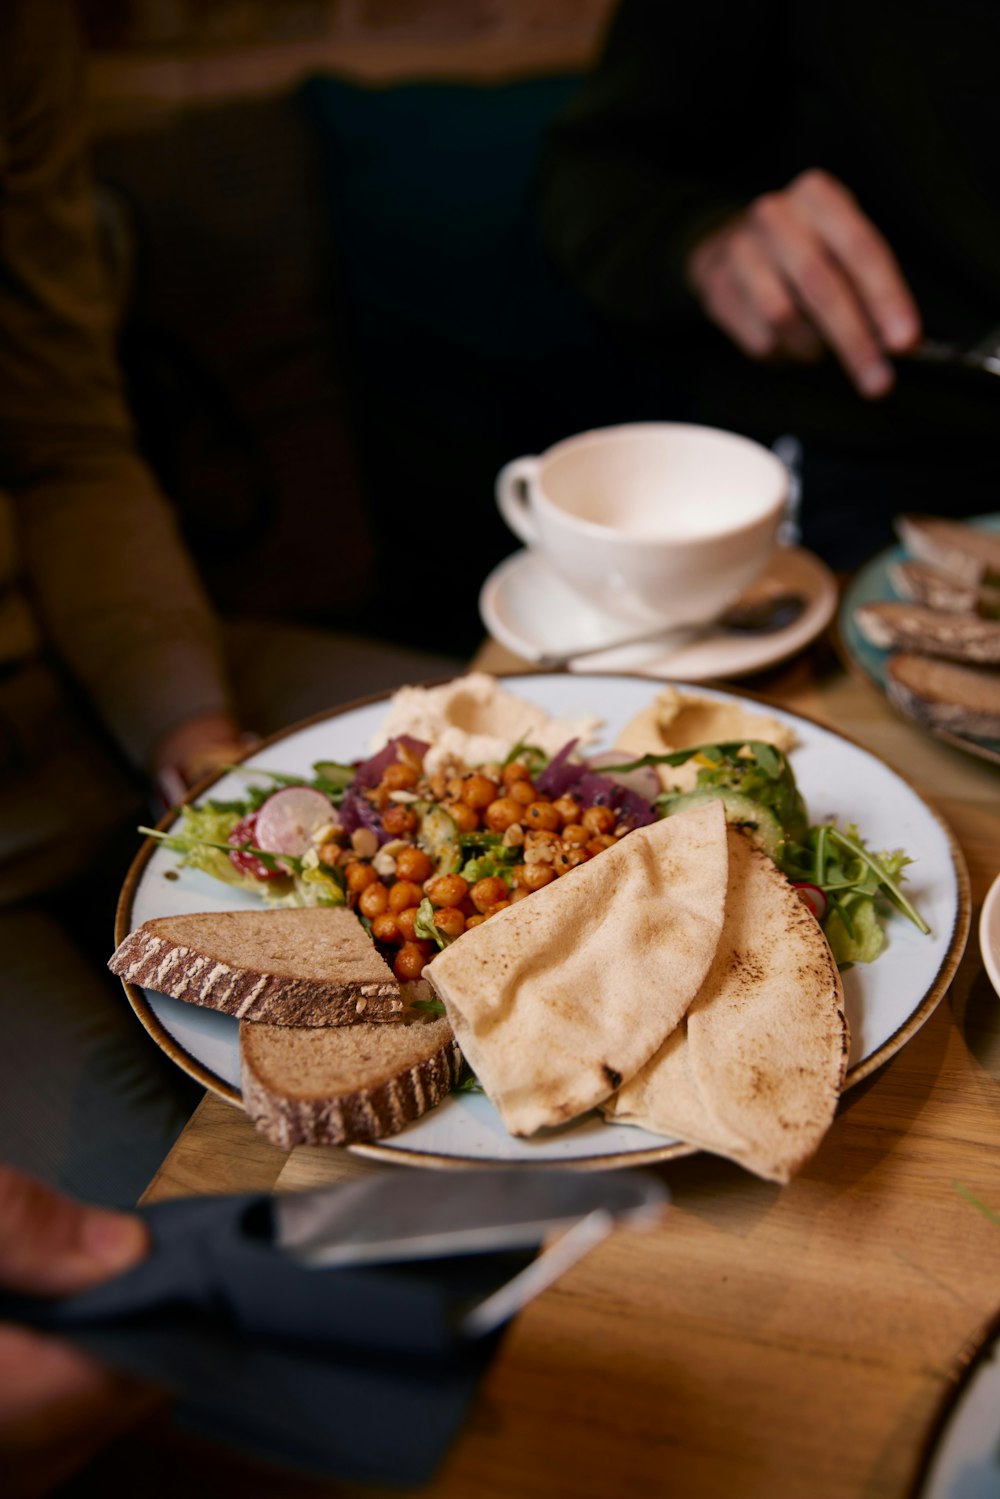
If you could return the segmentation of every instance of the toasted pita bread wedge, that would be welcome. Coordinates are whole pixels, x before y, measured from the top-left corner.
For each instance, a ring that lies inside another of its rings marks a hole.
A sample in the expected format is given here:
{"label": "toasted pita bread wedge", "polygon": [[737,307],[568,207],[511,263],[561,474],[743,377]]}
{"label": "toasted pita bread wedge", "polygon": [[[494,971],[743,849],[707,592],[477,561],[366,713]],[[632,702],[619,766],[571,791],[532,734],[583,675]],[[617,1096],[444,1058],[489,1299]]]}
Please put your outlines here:
{"label": "toasted pita bread wedge", "polygon": [[716,801],[629,833],[620,843],[472,930],[435,957],[423,972],[443,1001],[461,1049],[512,1135],[524,1136],[564,1122],[596,1106],[644,1065],[682,1018],[705,979],[722,931],[728,876],[728,849],[723,805]]}
{"label": "toasted pita bread wedge", "polygon": [[[795,743],[795,732],[769,714],[748,712],[738,703],[712,699],[669,687],[660,691],[651,703],[626,724],[616,737],[616,748],[638,758],[645,754],[662,754],[699,745],[754,739],[770,743],[786,753]],[[656,766],[656,772],[664,789],[692,790],[696,784],[698,767],[691,762],[680,767]]]}
{"label": "toasted pita bread wedge", "polygon": [[722,937],[707,979],[682,1023],[650,1062],[604,1106],[605,1117],[679,1139],[736,1161],[763,1178],[785,1183],[815,1151],[833,1118],[844,1077],[849,1039],[840,977],[822,930],[778,868],[735,830],[729,829],[730,890]]}

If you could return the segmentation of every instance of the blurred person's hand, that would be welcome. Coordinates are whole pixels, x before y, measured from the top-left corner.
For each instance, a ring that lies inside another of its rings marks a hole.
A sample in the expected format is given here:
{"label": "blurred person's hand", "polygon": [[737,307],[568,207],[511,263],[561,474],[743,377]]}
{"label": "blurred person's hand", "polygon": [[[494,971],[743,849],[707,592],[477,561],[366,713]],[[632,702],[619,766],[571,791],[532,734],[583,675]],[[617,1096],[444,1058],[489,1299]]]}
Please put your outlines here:
{"label": "blurred person's hand", "polygon": [[[6,1499],[43,1494],[87,1463],[109,1441],[147,1414],[162,1397],[107,1369],[59,1339],[11,1323],[0,1323],[0,1467]],[[52,1297],[82,1292],[133,1266],[149,1251],[148,1233],[138,1217],[76,1203],[5,1165],[0,1165],[0,1283],[7,1291]]]}
{"label": "blurred person's hand", "polygon": [[154,781],[166,806],[175,805],[189,788],[208,775],[217,772],[241,759],[253,737],[241,733],[236,720],[225,713],[208,713],[185,719],[160,741],[156,748],[152,770]]}
{"label": "blurred person's hand", "polygon": [[692,250],[685,265],[688,283],[708,318],[719,326],[748,357],[755,359],[815,362],[832,350],[861,395],[874,400],[891,390],[895,376],[888,356],[910,349],[921,337],[920,313],[890,247],[841,182],[818,168],[801,174],[785,190],[761,195],[740,215],[707,234]]}

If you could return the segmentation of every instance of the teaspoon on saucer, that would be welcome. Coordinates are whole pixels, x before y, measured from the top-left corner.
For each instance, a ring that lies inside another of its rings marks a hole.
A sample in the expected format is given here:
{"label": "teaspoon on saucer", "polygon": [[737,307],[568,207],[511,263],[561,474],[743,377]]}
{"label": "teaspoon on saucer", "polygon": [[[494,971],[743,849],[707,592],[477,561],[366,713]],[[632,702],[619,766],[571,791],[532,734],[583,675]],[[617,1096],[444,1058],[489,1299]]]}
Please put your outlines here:
{"label": "teaspoon on saucer", "polygon": [[661,641],[666,646],[686,644],[703,635],[724,632],[746,635],[762,635],[776,632],[790,626],[804,611],[807,601],[802,594],[786,593],[737,602],[721,614],[709,620],[673,628],[658,627],[601,643],[543,653],[535,658],[537,665],[551,669],[566,665],[570,662],[616,649]]}

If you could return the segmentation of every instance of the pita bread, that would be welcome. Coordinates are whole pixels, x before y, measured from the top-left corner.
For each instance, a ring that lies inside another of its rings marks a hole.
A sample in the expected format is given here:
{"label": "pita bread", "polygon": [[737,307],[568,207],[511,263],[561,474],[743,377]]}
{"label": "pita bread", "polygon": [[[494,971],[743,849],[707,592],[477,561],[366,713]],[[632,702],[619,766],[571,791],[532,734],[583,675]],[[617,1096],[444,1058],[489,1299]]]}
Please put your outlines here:
{"label": "pita bread", "polygon": [[[786,753],[796,744],[794,732],[771,715],[749,712],[737,702],[711,699],[669,687],[660,691],[651,703],[626,724],[617,737],[615,747],[637,758],[647,753],[661,754],[702,745],[755,739],[770,743]],[[697,763],[689,762],[679,767],[657,766],[655,771],[665,789],[691,790],[696,786],[698,769]]]}
{"label": "pita bread", "polygon": [[596,1106],[644,1065],[679,1022],[704,982],[722,931],[728,876],[728,849],[723,806],[718,800],[634,831],[605,852],[468,932],[434,958],[423,972],[443,1001],[462,1051],[513,1136],[563,1123]]}
{"label": "pita bread", "polygon": [[833,1118],[843,1083],[849,1039],[840,976],[821,928],[779,869],[733,828],[728,829],[730,888],[722,940],[704,986],[690,1007],[685,1022],[652,1059],[603,1109],[612,1122],[634,1124],[735,1160],[762,1177],[784,1183],[814,1153]]}

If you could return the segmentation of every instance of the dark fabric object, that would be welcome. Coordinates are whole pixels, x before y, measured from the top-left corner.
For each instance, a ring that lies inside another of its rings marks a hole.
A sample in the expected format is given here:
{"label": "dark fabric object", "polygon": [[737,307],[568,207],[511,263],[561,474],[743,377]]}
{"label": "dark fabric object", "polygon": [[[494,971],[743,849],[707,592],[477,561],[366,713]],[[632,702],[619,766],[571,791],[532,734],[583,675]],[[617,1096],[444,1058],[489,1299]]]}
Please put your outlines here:
{"label": "dark fabric object", "polygon": [[310,133],[293,98],[280,97],[191,111],[140,134],[106,139],[96,149],[97,170],[126,206],[135,250],[122,353],[144,449],[179,512],[183,529],[216,604],[225,612],[249,612],[344,623],[371,594],[375,548],[362,503],[342,364],[346,356],[337,294],[336,259],[321,173]]}
{"label": "dark fabric object", "polygon": [[742,431],[766,442],[792,432],[806,447],[805,538],[835,565],[854,566],[886,539],[893,510],[919,492],[943,513],[966,514],[997,507],[982,479],[995,458],[1000,412],[1000,380],[898,363],[898,386],[886,400],[864,402],[831,357],[814,367],[766,365],[749,360],[709,324],[683,282],[685,255],[708,228],[808,169],[821,166],[845,183],[893,248],[916,297],[929,336],[961,340],[984,336],[1000,317],[1000,174],[995,146],[1000,104],[995,58],[1000,40],[1000,10],[982,0],[923,0],[918,4],[772,0],[751,7],[732,0],[681,9],[651,0],[623,0],[599,68],[566,108],[544,152],[539,200],[544,236],[553,260],[614,334],[663,375],[662,413]]}
{"label": "dark fabric object", "polygon": [[467,1341],[457,1334],[456,1319],[467,1300],[483,1298],[531,1261],[529,1252],[480,1255],[388,1267],[331,1271],[307,1270],[271,1246],[267,1198],[200,1198],[160,1204],[143,1212],[153,1234],[154,1252],[139,1268],[91,1292],[56,1303],[0,1296],[0,1316],[57,1332],[110,1364],[173,1391],[175,1420],[185,1429],[294,1468],[344,1479],[411,1485],[427,1480],[455,1435],[498,1337]]}

